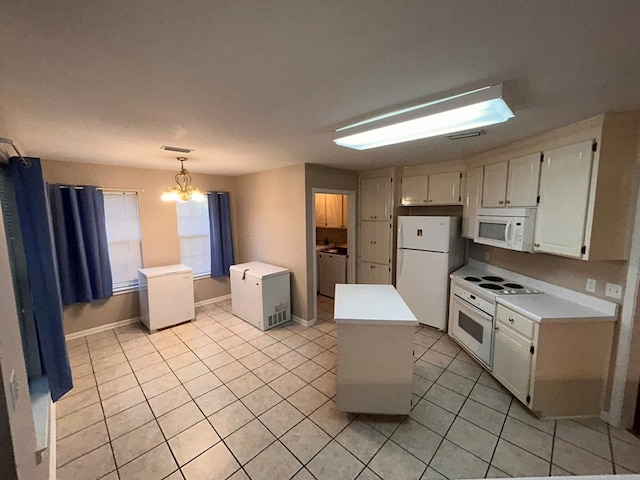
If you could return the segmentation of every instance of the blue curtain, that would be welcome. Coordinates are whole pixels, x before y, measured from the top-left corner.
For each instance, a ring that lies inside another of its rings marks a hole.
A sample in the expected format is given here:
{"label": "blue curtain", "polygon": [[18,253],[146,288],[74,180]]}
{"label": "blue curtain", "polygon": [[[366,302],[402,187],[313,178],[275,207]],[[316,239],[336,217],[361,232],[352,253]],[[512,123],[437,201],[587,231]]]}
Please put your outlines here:
{"label": "blue curtain", "polygon": [[234,264],[234,257],[231,227],[231,222],[228,192],[210,192],[208,196],[209,208],[209,217],[211,244],[211,276],[215,278],[229,275],[229,267]]}
{"label": "blue curtain", "polygon": [[53,225],[63,305],[89,302],[110,297],[113,293],[112,278],[108,252],[103,194],[94,186],[85,186],[79,189],[74,186],[49,185],[49,190]]}
{"label": "blue curtain", "polygon": [[30,166],[24,166],[19,158],[12,157],[6,170],[14,187],[22,238],[25,252],[31,297],[43,371],[47,377],[52,399],[56,401],[73,387],[63,328],[63,316],[52,233],[52,228],[47,191],[39,158],[28,159]]}

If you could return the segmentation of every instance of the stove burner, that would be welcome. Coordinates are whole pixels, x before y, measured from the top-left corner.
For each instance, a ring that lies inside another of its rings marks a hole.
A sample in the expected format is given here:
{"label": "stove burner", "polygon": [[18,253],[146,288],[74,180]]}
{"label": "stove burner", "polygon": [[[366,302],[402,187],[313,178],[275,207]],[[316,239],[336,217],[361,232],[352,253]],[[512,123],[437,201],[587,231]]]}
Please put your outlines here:
{"label": "stove burner", "polygon": [[468,276],[464,277],[465,280],[473,282],[481,282],[481,279],[478,278],[473,276]]}
{"label": "stove burner", "polygon": [[496,276],[483,276],[482,279],[487,281],[494,282],[503,282],[504,280],[503,278]]}
{"label": "stove burner", "polygon": [[[486,289],[493,290],[503,290],[503,288],[502,286],[490,283],[480,283],[479,286]],[[484,277],[482,278],[486,278],[488,277]]]}
{"label": "stove burner", "polygon": [[509,288],[518,289],[523,289],[524,287],[522,285],[514,283],[505,283],[504,286]]}

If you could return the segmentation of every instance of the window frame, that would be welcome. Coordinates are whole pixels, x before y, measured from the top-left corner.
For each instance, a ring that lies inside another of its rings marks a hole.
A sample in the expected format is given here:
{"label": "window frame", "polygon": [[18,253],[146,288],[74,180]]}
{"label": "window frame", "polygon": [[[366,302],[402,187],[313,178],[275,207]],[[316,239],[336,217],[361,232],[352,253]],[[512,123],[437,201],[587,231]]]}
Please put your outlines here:
{"label": "window frame", "polygon": [[[189,201],[187,202],[176,202],[177,230],[180,249],[180,262],[193,270],[193,275],[194,279],[211,277],[211,230],[209,210],[209,206],[208,201],[201,202]],[[204,237],[204,235],[193,235],[189,236],[182,233],[180,228],[181,208],[185,208],[189,205],[203,205],[203,209],[206,213],[205,217],[207,230],[206,239],[207,250],[208,256],[207,267],[205,271],[196,271],[196,268],[186,263],[183,253],[183,239],[198,237]]]}
{"label": "window frame", "polygon": [[105,230],[106,230],[110,264],[113,273],[112,260],[112,250],[111,246],[113,242],[109,240],[109,235],[107,207],[107,202],[106,200],[108,196],[125,195],[133,195],[135,199],[135,217],[137,221],[137,226],[139,253],[140,263],[136,270],[136,275],[135,279],[131,279],[126,285],[116,284],[112,277],[112,283],[113,295],[119,295],[137,291],[139,287],[139,281],[137,273],[138,269],[144,268],[144,262],[142,244],[142,233],[139,203],[139,196],[137,191],[112,189],[102,191],[105,202]]}

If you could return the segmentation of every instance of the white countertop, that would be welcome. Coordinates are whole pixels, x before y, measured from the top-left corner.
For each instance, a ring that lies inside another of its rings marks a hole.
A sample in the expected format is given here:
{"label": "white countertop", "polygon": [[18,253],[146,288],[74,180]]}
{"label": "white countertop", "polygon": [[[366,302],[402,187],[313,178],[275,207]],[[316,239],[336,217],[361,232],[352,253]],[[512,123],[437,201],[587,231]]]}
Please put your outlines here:
{"label": "white countertop", "polygon": [[577,320],[584,321],[615,321],[616,317],[600,311],[548,294],[497,296],[496,302],[536,321],[541,322],[568,322]]}
{"label": "white countertop", "polygon": [[337,284],[335,296],[334,317],[337,324],[368,324],[383,325],[387,324],[400,325],[411,325],[418,326],[417,319],[392,285]]}

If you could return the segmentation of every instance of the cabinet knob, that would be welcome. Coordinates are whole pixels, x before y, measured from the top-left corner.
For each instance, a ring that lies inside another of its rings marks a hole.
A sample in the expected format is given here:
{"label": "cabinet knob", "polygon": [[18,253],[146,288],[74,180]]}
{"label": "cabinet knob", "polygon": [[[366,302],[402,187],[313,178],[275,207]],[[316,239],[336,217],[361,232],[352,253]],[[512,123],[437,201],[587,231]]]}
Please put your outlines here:
{"label": "cabinet knob", "polygon": [[497,203],[501,204],[504,204],[504,201],[501,200]]}
{"label": "cabinet knob", "polygon": [[427,203],[427,199],[425,199],[424,198],[423,203]]}
{"label": "cabinet knob", "polygon": [[512,202],[509,200],[507,200],[506,203],[509,204]]}
{"label": "cabinet knob", "polygon": [[434,200],[431,199],[429,199],[428,202],[430,203]]}
{"label": "cabinet knob", "polygon": [[534,247],[540,247],[540,244],[538,243],[534,243]]}
{"label": "cabinet knob", "polygon": [[513,323],[514,321],[514,319],[512,318],[508,318],[508,321]]}
{"label": "cabinet knob", "polygon": [[495,325],[494,330],[498,331],[500,329],[498,328],[500,327],[496,326]]}
{"label": "cabinet knob", "polygon": [[372,266],[371,264],[370,269],[375,269],[376,268],[373,264]]}

